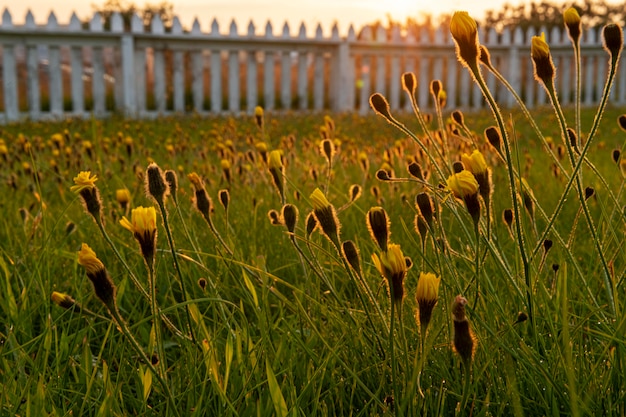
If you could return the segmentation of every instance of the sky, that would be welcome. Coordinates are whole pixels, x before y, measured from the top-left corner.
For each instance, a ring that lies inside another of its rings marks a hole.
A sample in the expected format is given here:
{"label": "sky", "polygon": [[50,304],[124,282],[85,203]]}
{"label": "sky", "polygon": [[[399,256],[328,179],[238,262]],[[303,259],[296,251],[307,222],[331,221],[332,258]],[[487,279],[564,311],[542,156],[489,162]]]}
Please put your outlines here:
{"label": "sky", "polygon": [[[444,13],[450,14],[457,10],[465,10],[479,20],[483,18],[486,10],[499,8],[506,0],[475,1],[459,0],[167,0],[174,5],[174,11],[185,28],[190,28],[194,18],[197,17],[203,31],[209,31],[214,17],[219,22],[221,31],[226,32],[232,20],[235,19],[240,33],[245,33],[251,19],[254,23],[258,32],[262,32],[268,20],[272,22],[276,34],[280,33],[285,22],[289,23],[293,35],[297,34],[300,24],[304,22],[310,35],[314,32],[317,24],[321,24],[324,33],[328,35],[334,22],[338,23],[340,34],[346,34],[351,23],[358,29],[363,25],[378,20],[387,21],[387,14],[396,20],[405,21],[408,16],[419,18],[423,12],[435,16]],[[83,19],[92,15],[92,4],[102,4],[105,0],[65,0],[58,2],[51,2],[47,0],[24,0],[7,6],[15,24],[23,22],[27,10],[31,10],[37,23],[46,23],[49,13],[53,10],[60,24],[67,24],[73,10],[79,18]],[[144,4],[145,0],[127,0],[140,6]],[[508,4],[519,4],[523,0],[508,0]],[[162,0],[152,0],[147,3],[157,4]],[[5,9],[0,6],[0,13]]]}

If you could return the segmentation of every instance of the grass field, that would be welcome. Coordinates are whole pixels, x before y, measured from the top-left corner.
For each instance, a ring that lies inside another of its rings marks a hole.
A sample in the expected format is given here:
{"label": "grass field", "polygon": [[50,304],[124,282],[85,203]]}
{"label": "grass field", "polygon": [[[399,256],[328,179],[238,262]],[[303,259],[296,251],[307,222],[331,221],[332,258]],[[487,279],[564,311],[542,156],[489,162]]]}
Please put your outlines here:
{"label": "grass field", "polygon": [[[239,415],[243,416],[378,415],[470,415],[475,416],[626,415],[626,317],[623,300],[626,265],[625,164],[625,133],[616,122],[623,110],[608,108],[592,140],[588,140],[596,109],[582,111],[580,142],[575,150],[562,142],[558,119],[550,107],[532,112],[543,135],[539,137],[521,112],[514,111],[505,119],[511,147],[509,164],[484,137],[483,129],[495,124],[491,113],[465,115],[465,125],[454,124],[448,111],[427,119],[428,133],[424,133],[413,115],[398,116],[424,146],[376,116],[264,114],[262,125],[253,118],[164,118],[145,122],[117,119],[9,125],[1,127],[0,273],[2,277],[0,346],[1,414],[26,416],[63,415]],[[479,207],[455,197],[454,163],[478,148],[491,172],[492,190],[470,191]],[[162,170],[179,181],[162,202],[145,191],[148,177],[158,189]],[[156,207],[156,247],[151,258],[152,225],[137,207]],[[589,158],[567,186],[581,151]],[[569,126],[575,127],[574,108],[564,112]],[[117,291],[104,294],[108,284],[108,275]],[[503,211],[518,213],[507,224]],[[79,193],[70,191],[78,176]],[[213,202],[207,207],[204,189]]]}

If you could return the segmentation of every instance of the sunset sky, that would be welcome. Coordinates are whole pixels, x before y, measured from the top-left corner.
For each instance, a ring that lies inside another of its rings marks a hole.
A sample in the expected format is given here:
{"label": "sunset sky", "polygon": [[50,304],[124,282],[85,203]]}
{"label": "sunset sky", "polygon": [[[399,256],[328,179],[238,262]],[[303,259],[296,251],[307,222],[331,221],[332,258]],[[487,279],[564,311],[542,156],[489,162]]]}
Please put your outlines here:
{"label": "sunset sky", "polygon": [[[379,19],[386,20],[387,13],[397,20],[404,21],[407,16],[419,17],[421,12],[436,15],[443,13],[451,13],[457,10],[466,10],[479,19],[483,17],[485,10],[497,8],[506,0],[479,1],[443,0],[171,0],[183,26],[189,28],[194,18],[198,17],[203,30],[208,31],[213,18],[217,18],[222,30],[226,30],[232,19],[236,19],[240,32],[244,33],[251,18],[259,30],[264,28],[267,21],[271,20],[277,34],[286,20],[291,25],[293,35],[297,33],[297,29],[301,22],[305,22],[310,34],[314,31],[316,25],[320,22],[325,33],[329,32],[334,21],[338,22],[341,35],[345,34],[350,24],[354,24],[356,28]],[[51,2],[47,0],[26,0],[9,5],[9,9],[15,23],[22,23],[27,10],[32,10],[37,23],[44,23],[52,9],[55,13],[58,21],[62,24],[68,23],[72,10],[81,18],[85,18],[92,13],[92,4],[102,4],[105,0],[66,0],[59,2]],[[519,4],[522,0],[509,0],[510,4]],[[144,0],[134,0],[137,5],[145,4]],[[148,3],[158,3],[162,0],[152,0]]]}

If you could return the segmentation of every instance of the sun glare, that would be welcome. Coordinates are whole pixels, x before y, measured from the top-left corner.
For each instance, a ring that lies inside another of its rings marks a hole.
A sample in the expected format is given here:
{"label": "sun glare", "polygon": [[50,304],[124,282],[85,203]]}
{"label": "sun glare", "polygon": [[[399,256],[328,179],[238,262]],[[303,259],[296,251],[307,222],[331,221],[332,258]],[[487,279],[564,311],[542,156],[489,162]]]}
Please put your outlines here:
{"label": "sun glare", "polygon": [[384,6],[386,9],[388,14],[395,20],[403,22],[409,17],[414,17],[418,15],[419,9],[419,3],[415,0],[393,0],[395,1],[390,1]]}

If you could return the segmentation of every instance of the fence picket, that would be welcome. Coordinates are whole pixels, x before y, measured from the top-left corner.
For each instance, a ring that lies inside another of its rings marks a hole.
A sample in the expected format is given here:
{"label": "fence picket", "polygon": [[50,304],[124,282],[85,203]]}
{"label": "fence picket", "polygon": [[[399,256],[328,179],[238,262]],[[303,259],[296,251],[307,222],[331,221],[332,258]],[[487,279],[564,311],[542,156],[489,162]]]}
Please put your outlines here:
{"label": "fence picket", "polygon": [[[105,29],[103,17],[96,12],[85,26],[73,13],[67,25],[60,24],[52,11],[45,25],[37,26],[32,13],[28,12],[22,25],[14,25],[9,9],[4,9],[0,29],[2,91],[0,121],[15,121],[27,116],[33,119],[64,117],[65,113],[85,117],[88,111],[99,117],[107,114],[107,110],[123,111],[128,116],[144,117],[153,114],[203,112],[208,94],[210,113],[240,113],[242,105],[251,114],[262,93],[262,104],[267,111],[279,109],[357,111],[361,114],[369,114],[369,95],[375,91],[385,94],[393,110],[411,111],[410,101],[401,93],[401,72],[414,72],[418,77],[416,97],[419,107],[426,110],[433,109],[429,88],[431,80],[440,79],[448,96],[446,108],[481,109],[487,104],[466,69],[461,68],[456,59],[453,43],[447,28],[421,28],[419,33],[402,33],[400,27],[364,27],[358,35],[352,25],[342,38],[336,23],[327,37],[318,23],[311,37],[304,23],[299,26],[298,34],[293,36],[289,24],[284,24],[280,35],[274,36],[272,22],[267,22],[264,33],[257,36],[254,22],[249,23],[246,34],[240,35],[235,20],[231,22],[228,33],[222,35],[217,20],[213,18],[209,32],[203,32],[197,18],[188,31],[177,17],[173,17],[167,29],[163,20],[157,15],[146,30],[142,19],[134,13],[127,28],[121,14],[112,13]],[[547,104],[546,93],[533,77],[533,67],[530,58],[530,40],[536,33],[533,29],[507,28],[501,32],[480,27],[479,39],[491,52],[492,64],[503,74],[530,108]],[[581,44],[583,57],[581,98],[584,105],[591,106],[598,101],[603,91],[607,60],[596,29],[585,30]],[[556,87],[563,105],[574,100],[575,85],[573,49],[564,28],[555,27],[547,35],[557,72]],[[513,97],[488,71],[483,70],[487,84],[502,106],[516,106]],[[626,66],[621,66],[610,100],[618,104],[626,103]],[[19,96],[22,86],[26,87],[24,99]],[[209,72],[208,86],[205,80],[205,71]]]}

